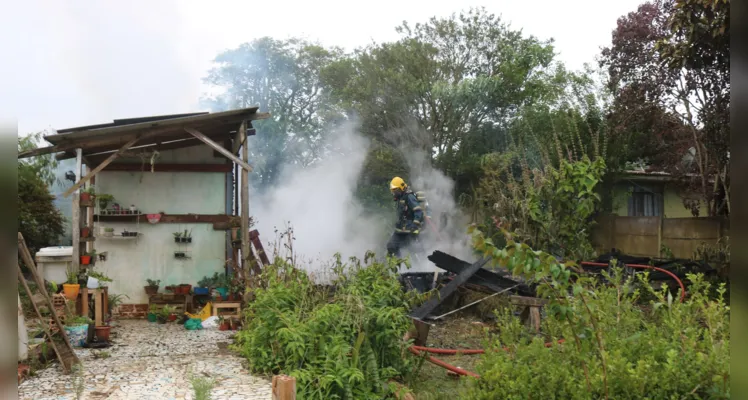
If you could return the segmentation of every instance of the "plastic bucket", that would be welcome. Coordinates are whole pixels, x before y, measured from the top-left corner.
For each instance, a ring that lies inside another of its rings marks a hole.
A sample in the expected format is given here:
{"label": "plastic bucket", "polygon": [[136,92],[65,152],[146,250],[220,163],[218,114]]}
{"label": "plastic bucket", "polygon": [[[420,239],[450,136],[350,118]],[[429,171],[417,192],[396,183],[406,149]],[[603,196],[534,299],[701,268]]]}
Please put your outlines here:
{"label": "plastic bucket", "polygon": [[156,314],[152,313],[148,313],[147,316],[147,320],[150,322],[155,322],[157,321],[157,317]]}
{"label": "plastic bucket", "polygon": [[70,326],[64,326],[65,333],[66,333],[70,340],[71,345],[75,347],[82,347],[85,343],[87,337],[88,331],[88,324],[82,324],[84,325]]}

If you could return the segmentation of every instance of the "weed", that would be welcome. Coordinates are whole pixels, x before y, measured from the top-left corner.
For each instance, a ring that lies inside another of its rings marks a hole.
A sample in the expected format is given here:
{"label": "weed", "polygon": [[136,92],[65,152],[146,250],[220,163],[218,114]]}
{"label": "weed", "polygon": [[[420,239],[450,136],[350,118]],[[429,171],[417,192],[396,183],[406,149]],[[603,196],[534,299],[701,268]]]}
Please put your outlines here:
{"label": "weed", "polygon": [[73,389],[76,399],[79,400],[82,398],[85,387],[85,377],[84,368],[83,364],[80,362],[72,366],[72,370],[70,375],[71,385]]}
{"label": "weed", "polygon": [[211,400],[211,392],[215,385],[215,380],[211,378],[202,376],[196,376],[191,374],[189,379],[193,390],[194,396],[193,395],[194,400]]}
{"label": "weed", "polygon": [[94,352],[93,355],[94,359],[106,359],[111,357],[111,355],[109,352],[105,351],[97,351],[99,352]]}

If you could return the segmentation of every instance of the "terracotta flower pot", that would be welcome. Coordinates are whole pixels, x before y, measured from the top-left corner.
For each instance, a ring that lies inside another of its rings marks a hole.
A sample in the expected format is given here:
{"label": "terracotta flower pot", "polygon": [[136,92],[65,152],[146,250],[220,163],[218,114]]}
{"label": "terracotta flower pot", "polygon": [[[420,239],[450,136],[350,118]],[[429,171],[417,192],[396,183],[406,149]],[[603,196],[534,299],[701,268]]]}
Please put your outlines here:
{"label": "terracotta flower pot", "polygon": [[63,284],[63,289],[65,297],[70,300],[74,300],[77,299],[80,289],[80,285],[78,284],[69,284],[65,283],[67,284]]}
{"label": "terracotta flower pot", "polygon": [[80,256],[80,261],[81,265],[89,265],[91,261],[91,256],[87,255],[85,256]]}
{"label": "terracotta flower pot", "polygon": [[95,333],[96,337],[100,340],[108,341],[109,339],[110,331],[111,327],[109,326],[96,326],[95,329]]}
{"label": "terracotta flower pot", "polygon": [[174,321],[178,318],[177,317],[175,314],[171,314],[170,316],[169,314],[168,321]]}
{"label": "terracotta flower pot", "polygon": [[153,295],[157,294],[159,287],[160,286],[144,286],[145,291],[147,295]]}
{"label": "terracotta flower pot", "polygon": [[224,331],[229,330],[229,323],[227,322],[222,322],[219,327],[220,332],[221,331]]}
{"label": "terracotta flower pot", "polygon": [[86,192],[84,192],[80,194],[80,201],[83,202],[90,202],[91,200],[91,194]]}
{"label": "terracotta flower pot", "polygon": [[90,228],[88,227],[84,227],[82,228],[81,229],[81,238],[88,238],[90,235]]}

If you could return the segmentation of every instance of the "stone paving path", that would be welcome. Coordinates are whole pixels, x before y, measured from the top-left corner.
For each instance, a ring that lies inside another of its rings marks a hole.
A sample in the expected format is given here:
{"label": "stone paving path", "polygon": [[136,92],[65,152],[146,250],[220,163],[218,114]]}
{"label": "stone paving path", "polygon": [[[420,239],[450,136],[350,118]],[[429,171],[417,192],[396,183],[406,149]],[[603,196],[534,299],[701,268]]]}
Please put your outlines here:
{"label": "stone paving path", "polygon": [[[189,331],[179,324],[171,323],[163,325],[142,320],[120,320],[111,331],[113,346],[103,350],[110,354],[109,358],[94,358],[94,353],[102,350],[75,349],[83,364],[85,386],[84,399],[194,399],[189,377],[193,374],[197,376],[208,376],[216,382],[211,394],[213,399],[271,399],[271,385],[268,379],[251,375],[242,365],[242,359],[225,350],[235,332],[212,329]],[[63,374],[58,362],[26,380],[18,387],[19,399],[75,399],[72,376]]]}

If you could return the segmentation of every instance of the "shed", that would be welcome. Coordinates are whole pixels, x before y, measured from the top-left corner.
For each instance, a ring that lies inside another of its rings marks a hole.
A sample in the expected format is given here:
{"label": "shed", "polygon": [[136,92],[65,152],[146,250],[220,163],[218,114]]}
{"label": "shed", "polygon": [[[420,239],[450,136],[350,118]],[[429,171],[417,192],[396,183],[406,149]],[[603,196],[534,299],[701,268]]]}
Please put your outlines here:
{"label": "shed", "polygon": [[[143,315],[149,299],[144,290],[146,279],[160,280],[162,289],[165,285],[195,284],[201,277],[232,269],[248,273],[253,255],[249,235],[250,224],[248,174],[252,170],[244,140],[255,133],[251,121],[268,118],[271,114],[258,112],[258,106],[215,113],[207,112],[115,120],[111,123],[63,129],[44,137],[51,145],[20,153],[19,158],[55,153],[57,159],[76,159],[75,184],[62,195],[73,196],[72,232],[73,240],[73,268],[91,268],[113,278],[108,291],[128,296],[123,309]],[[92,189],[100,198],[89,203],[81,199],[81,194]],[[191,237],[190,243],[177,241],[174,233],[187,231]],[[94,253],[94,266],[82,264],[81,256]],[[113,197],[105,206],[102,202],[104,193]],[[241,252],[236,237],[241,232]]]}

